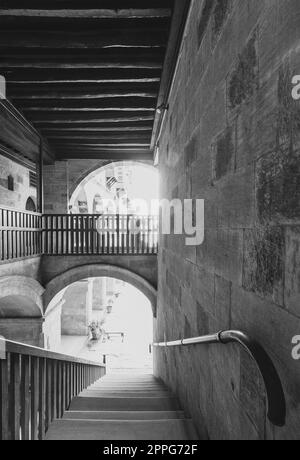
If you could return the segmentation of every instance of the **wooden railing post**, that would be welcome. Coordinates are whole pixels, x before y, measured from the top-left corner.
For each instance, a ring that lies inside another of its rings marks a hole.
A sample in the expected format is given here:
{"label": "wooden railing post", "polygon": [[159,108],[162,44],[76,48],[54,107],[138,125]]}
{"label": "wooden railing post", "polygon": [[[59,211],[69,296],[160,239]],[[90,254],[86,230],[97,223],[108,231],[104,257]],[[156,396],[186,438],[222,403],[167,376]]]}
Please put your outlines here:
{"label": "wooden railing post", "polygon": [[46,360],[46,403],[45,428],[47,432],[51,422],[51,409],[52,389],[52,364],[50,360]]}
{"label": "wooden railing post", "polygon": [[38,383],[39,373],[39,367],[38,369],[39,362],[38,358],[32,356],[31,361],[31,440],[38,440],[38,421],[39,399],[39,387]]}
{"label": "wooden railing post", "polygon": [[10,407],[10,411],[11,431],[13,440],[20,440],[20,406],[21,408],[20,401],[20,354],[11,354],[11,369],[10,382],[11,390]]}
{"label": "wooden railing post", "polygon": [[9,422],[8,424],[9,416],[9,397],[8,374],[8,366],[7,353],[6,355],[6,359],[0,359],[0,424],[1,422],[0,431],[0,440],[9,440]]}
{"label": "wooden railing post", "polygon": [[57,400],[57,416],[58,418],[62,417],[63,412],[62,411],[62,390],[61,392],[62,386],[62,362],[58,362],[57,365],[57,390],[56,388],[57,394],[56,398]]}
{"label": "wooden railing post", "polygon": [[30,356],[22,356],[21,361],[22,365],[21,366],[21,430],[22,440],[30,440],[30,434],[29,430],[30,426]]}
{"label": "wooden railing post", "polygon": [[46,407],[46,359],[44,358],[39,358],[39,411],[38,430],[38,434],[39,440],[43,440],[45,436],[45,429]]}

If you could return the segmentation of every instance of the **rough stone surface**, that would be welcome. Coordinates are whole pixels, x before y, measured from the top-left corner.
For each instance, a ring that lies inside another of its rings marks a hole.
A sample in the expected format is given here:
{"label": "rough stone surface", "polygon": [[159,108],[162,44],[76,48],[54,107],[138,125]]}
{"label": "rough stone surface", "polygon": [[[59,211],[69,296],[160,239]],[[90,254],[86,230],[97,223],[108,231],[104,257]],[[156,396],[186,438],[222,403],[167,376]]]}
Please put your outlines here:
{"label": "rough stone surface", "polygon": [[155,371],[179,397],[187,412],[194,418],[201,439],[299,439],[300,425],[300,364],[292,359],[292,337],[300,334],[299,221],[299,156],[300,152],[299,125],[300,103],[291,100],[292,76],[300,73],[299,26],[300,3],[293,0],[233,0],[229,2],[223,1],[195,1],[170,101],[170,106],[160,143],[161,198],[205,199],[205,242],[197,248],[186,248],[183,236],[162,236],[160,241],[158,315],[155,325],[156,341],[180,339],[184,336],[204,334],[230,328],[243,330],[260,342],[271,356],[282,380],[287,400],[287,422],[285,428],[276,428],[268,422],[266,407],[266,395],[259,373],[247,355],[237,346],[199,346],[155,351]]}
{"label": "rough stone surface", "polygon": [[[29,169],[16,163],[11,160],[0,155],[0,206],[4,206],[20,210],[26,210],[26,203],[28,198],[32,198],[35,203],[37,202],[37,189],[30,186],[29,173]],[[13,180],[13,190],[8,189],[8,177],[11,176]]]}

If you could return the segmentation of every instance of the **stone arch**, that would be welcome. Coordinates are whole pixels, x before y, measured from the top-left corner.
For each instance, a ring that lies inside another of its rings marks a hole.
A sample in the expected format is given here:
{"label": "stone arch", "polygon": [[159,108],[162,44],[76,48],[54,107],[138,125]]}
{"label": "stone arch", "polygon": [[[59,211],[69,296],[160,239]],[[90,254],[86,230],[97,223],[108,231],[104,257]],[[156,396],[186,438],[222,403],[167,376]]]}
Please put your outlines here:
{"label": "stone arch", "polygon": [[36,201],[35,197],[31,196],[29,196],[26,202],[25,206],[25,210],[31,212],[37,212],[37,208]]}
{"label": "stone arch", "polygon": [[46,310],[53,298],[61,291],[71,284],[86,278],[106,277],[113,278],[126,282],[134,286],[148,298],[151,304],[154,318],[156,318],[157,310],[157,291],[149,282],[139,275],[127,269],[112,265],[98,264],[89,264],[91,265],[78,266],[71,269],[56,277],[47,284],[44,296],[44,303]]}
{"label": "stone arch", "polygon": [[125,163],[129,165],[139,164],[143,166],[151,168],[155,168],[152,162],[145,160],[128,160],[120,161],[121,160],[110,161],[112,160],[104,161],[103,160],[98,163],[92,167],[84,171],[74,182],[75,183],[70,184],[69,195],[69,200],[70,200],[83,181],[88,180],[98,173],[101,169],[109,166],[114,164],[123,164]]}
{"label": "stone arch", "polygon": [[9,276],[7,277],[0,278],[0,317],[4,318],[7,317],[12,317],[34,318],[43,317],[43,299],[44,289],[39,282],[29,277],[17,276]]}

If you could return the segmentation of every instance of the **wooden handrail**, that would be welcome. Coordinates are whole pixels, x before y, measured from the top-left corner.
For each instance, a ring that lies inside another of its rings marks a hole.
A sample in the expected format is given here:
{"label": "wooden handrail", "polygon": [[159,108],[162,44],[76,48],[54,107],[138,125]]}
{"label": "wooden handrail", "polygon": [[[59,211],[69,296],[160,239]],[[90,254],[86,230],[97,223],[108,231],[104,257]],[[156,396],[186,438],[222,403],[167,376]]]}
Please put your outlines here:
{"label": "wooden handrail", "polygon": [[88,365],[104,367],[101,364],[91,361],[68,355],[66,355],[56,352],[50,351],[46,349],[8,340],[0,337],[0,360],[2,359],[3,353],[14,353],[22,355],[33,356],[41,358],[53,359],[56,360],[61,361],[78,363]]}
{"label": "wooden handrail", "polygon": [[0,339],[0,440],[43,440],[52,420],[63,417],[64,412],[69,406],[73,398],[77,396],[81,391],[105,375],[106,369],[105,365],[74,357],[68,356],[15,342]]}
{"label": "wooden handrail", "polygon": [[251,338],[246,334],[240,331],[221,331],[221,332],[209,335],[167,342],[152,343],[154,347],[162,348],[197,345],[222,344],[224,345],[232,343],[237,343],[243,347],[255,362],[262,377],[265,385],[268,401],[268,419],[276,426],[283,427],[286,422],[286,403],[285,396],[281,381],[276,369],[271,359],[263,347],[255,340]]}

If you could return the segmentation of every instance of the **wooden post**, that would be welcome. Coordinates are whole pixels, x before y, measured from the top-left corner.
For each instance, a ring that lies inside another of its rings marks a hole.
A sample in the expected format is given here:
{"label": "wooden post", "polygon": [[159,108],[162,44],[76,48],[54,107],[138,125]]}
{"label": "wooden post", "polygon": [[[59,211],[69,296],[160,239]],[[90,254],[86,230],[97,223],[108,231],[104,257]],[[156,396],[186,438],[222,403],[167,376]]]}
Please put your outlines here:
{"label": "wooden post", "polygon": [[39,402],[39,390],[38,379],[39,373],[38,366],[39,362],[37,357],[32,357],[31,360],[31,440],[38,440],[38,419],[37,414],[38,416]]}
{"label": "wooden post", "polygon": [[45,437],[45,419],[46,413],[45,415],[46,391],[46,359],[44,358],[40,358],[39,361],[39,440],[43,440]]}
{"label": "wooden post", "polygon": [[9,399],[8,376],[8,363],[7,359],[0,359],[0,420],[1,424],[0,431],[0,437],[1,441],[9,439],[9,427],[8,423],[9,409]]}
{"label": "wooden post", "polygon": [[47,360],[46,363],[46,411],[45,426],[45,430],[46,432],[49,428],[51,421],[51,410],[52,390],[52,364],[50,360]]}
{"label": "wooden post", "polygon": [[52,386],[51,390],[52,394],[51,407],[51,421],[52,421],[58,417],[57,406],[57,361],[53,361],[52,364]]}
{"label": "wooden post", "polygon": [[22,440],[30,440],[30,383],[29,378],[30,372],[29,374],[30,366],[30,357],[25,355],[21,357],[22,366],[21,367],[21,428]]}
{"label": "wooden post", "polygon": [[20,354],[11,354],[11,378],[10,382],[11,386],[11,397],[10,416],[11,424],[12,440],[20,440]]}

